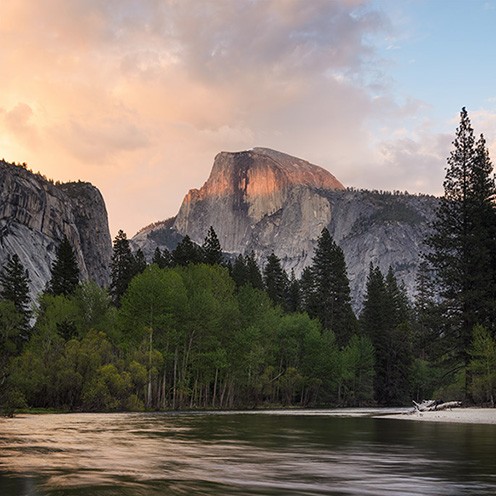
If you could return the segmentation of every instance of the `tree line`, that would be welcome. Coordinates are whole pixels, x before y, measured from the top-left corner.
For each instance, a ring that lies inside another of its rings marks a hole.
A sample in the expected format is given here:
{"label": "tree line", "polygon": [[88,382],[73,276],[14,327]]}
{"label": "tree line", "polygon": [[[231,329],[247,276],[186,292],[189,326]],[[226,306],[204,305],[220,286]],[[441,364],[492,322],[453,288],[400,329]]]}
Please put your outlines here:
{"label": "tree line", "polygon": [[260,268],[253,252],[226,261],[214,228],[210,228],[201,246],[186,236],[172,252],[157,248],[149,264],[140,249],[133,253],[125,233],[120,230],[113,243],[110,288],[104,289],[91,282],[80,283],[76,256],[66,237],[58,247],[50,281],[33,311],[29,301],[29,277],[16,254],[9,259],[0,276],[0,404],[7,408],[22,406],[92,411],[203,408],[247,408],[269,405],[330,406],[401,405],[435,396],[493,404],[496,387],[496,235],[495,190],[492,169],[483,136],[477,142],[464,108],[446,171],[445,193],[426,241],[426,250],[418,274],[416,297],[412,302],[391,268],[384,275],[377,266],[370,265],[361,315],[354,315],[344,255],[326,228],[321,232],[310,267],[306,267],[299,278],[283,269],[281,261],[273,252]]}

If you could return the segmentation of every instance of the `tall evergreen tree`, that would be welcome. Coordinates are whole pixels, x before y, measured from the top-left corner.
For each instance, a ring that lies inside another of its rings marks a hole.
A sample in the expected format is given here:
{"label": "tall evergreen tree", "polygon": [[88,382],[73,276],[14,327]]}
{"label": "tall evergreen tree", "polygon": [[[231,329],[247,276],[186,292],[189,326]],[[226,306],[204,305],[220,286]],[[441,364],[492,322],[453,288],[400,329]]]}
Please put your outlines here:
{"label": "tall evergreen tree", "polygon": [[173,265],[186,266],[190,264],[197,264],[202,262],[203,260],[201,247],[194,243],[187,234],[176,247],[172,253]]}
{"label": "tall evergreen tree", "polygon": [[122,297],[127,289],[130,282],[136,273],[135,270],[136,266],[134,257],[131,251],[130,245],[125,232],[120,229],[113,243],[113,252],[111,262],[111,273],[110,294],[115,305],[119,306]]}
{"label": "tall evergreen tree", "polygon": [[134,271],[133,269],[134,275],[136,275],[142,273],[146,269],[147,265],[147,262],[143,252],[140,247],[134,255]]}
{"label": "tall evergreen tree", "polygon": [[367,290],[360,321],[363,334],[369,337],[374,347],[375,357],[375,367],[374,390],[376,401],[382,405],[394,405],[403,404],[409,400],[409,374],[412,362],[411,341],[409,326],[405,319],[407,315],[407,308],[405,304],[405,298],[391,270],[385,279],[379,268],[371,265],[367,282]]}
{"label": "tall evergreen tree", "polygon": [[244,256],[240,254],[236,258],[233,263],[231,269],[231,276],[234,281],[237,288],[239,288],[246,284],[248,280],[247,269]]}
{"label": "tall evergreen tree", "polygon": [[171,255],[168,249],[164,248],[162,252],[159,247],[156,247],[152,261],[152,263],[158,265],[159,268],[164,268],[171,267],[172,263],[171,262]]}
{"label": "tall evergreen tree", "polygon": [[319,319],[325,329],[330,329],[334,332],[339,346],[345,346],[356,329],[356,319],[351,306],[351,300],[349,282],[346,271],[346,266],[342,250],[332,239],[328,230],[324,228],[320,235],[310,269],[311,278],[309,292],[307,296],[307,310],[311,316]]}
{"label": "tall evergreen tree", "polygon": [[0,299],[10,301],[14,304],[17,311],[22,317],[22,331],[25,333],[28,329],[31,316],[29,289],[29,276],[27,271],[22,264],[17,254],[14,254],[6,263],[0,276]]}
{"label": "tall evergreen tree", "polygon": [[419,265],[416,280],[416,292],[413,310],[413,343],[416,357],[426,360],[434,360],[438,354],[436,337],[439,329],[442,329],[440,313],[440,306],[436,303],[435,294],[435,287],[433,283],[433,275],[429,265],[424,259]]}
{"label": "tall evergreen tree", "polygon": [[216,233],[212,226],[210,226],[206,237],[202,246],[203,255],[204,263],[211,265],[218,265],[222,264],[223,260],[223,256],[221,246]]}
{"label": "tall evergreen tree", "polygon": [[296,312],[300,311],[301,305],[301,300],[300,285],[299,281],[295,277],[294,269],[292,269],[291,273],[287,287],[285,298],[285,309],[289,312]]}
{"label": "tall evergreen tree", "polygon": [[447,162],[444,190],[432,229],[426,243],[430,250],[426,256],[435,271],[443,306],[445,327],[442,335],[447,358],[452,362],[452,372],[464,367],[466,374],[465,388],[468,395],[470,389],[469,352],[474,325],[481,324],[494,331],[496,319],[495,303],[496,287],[496,237],[495,233],[496,217],[495,197],[496,192],[491,162],[482,135],[476,144],[467,110],[462,108],[460,124],[453,143],[454,147]]}
{"label": "tall evergreen tree", "polygon": [[254,251],[252,251],[245,255],[245,263],[247,274],[247,281],[254,289],[264,290],[264,284],[262,274],[259,266],[256,260]]}
{"label": "tall evergreen tree", "polygon": [[267,257],[267,262],[264,268],[264,282],[267,293],[274,304],[284,306],[285,304],[288,282],[288,278],[286,273],[282,267],[280,259],[273,253]]}
{"label": "tall evergreen tree", "polygon": [[56,258],[52,265],[51,279],[48,284],[48,292],[54,295],[60,295],[67,296],[73,293],[78,285],[80,273],[76,255],[72,246],[67,237],[68,236],[64,236],[56,251]]}

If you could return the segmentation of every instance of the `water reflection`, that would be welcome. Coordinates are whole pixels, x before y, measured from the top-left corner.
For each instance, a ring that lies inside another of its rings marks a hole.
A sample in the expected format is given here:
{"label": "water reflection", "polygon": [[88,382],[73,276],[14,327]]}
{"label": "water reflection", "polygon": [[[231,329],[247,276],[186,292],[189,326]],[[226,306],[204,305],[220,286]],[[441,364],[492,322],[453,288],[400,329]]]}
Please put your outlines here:
{"label": "water reflection", "polygon": [[363,416],[364,412],[351,411],[349,416],[311,412],[236,414],[83,414],[31,416],[0,420],[0,495],[46,496],[59,495],[153,495],[210,494],[311,495],[496,495],[496,463],[493,446],[496,439],[496,426],[415,423]]}

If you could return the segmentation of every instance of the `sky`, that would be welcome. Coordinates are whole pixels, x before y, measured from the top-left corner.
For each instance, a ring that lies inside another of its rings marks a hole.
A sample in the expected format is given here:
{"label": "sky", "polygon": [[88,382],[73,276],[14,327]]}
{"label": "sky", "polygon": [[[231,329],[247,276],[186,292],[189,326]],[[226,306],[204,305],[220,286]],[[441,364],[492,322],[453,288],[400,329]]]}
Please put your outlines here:
{"label": "sky", "polygon": [[0,157],[12,162],[25,162],[33,170],[59,181],[84,180],[98,186],[106,201],[112,236],[122,228],[130,237],[147,224],[175,216],[188,189],[201,187],[208,177],[215,155],[221,151],[239,151],[259,146],[272,148],[307,160],[331,171],[345,186],[441,195],[444,171],[462,106],[466,107],[476,134],[484,133],[493,161],[496,156],[496,0],[42,0],[8,0],[0,2]]}

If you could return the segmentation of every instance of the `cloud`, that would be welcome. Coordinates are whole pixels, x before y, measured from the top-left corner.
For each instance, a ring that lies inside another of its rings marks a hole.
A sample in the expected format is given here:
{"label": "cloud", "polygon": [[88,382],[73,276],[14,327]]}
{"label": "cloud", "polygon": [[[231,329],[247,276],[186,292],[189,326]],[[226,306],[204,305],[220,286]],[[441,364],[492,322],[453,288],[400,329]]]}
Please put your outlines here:
{"label": "cloud", "polygon": [[17,139],[22,143],[32,147],[36,147],[38,139],[37,132],[32,119],[34,114],[32,108],[25,103],[18,103],[14,108],[4,113],[3,119],[6,130],[8,131]]}
{"label": "cloud", "polygon": [[[394,29],[388,17],[366,0],[204,0],[47,0],[43,2],[13,0],[0,5],[0,69],[4,75],[0,82],[0,142],[8,160],[24,161],[57,180],[80,179],[92,181],[102,190],[107,203],[113,232],[122,227],[131,234],[147,223],[175,214],[187,189],[200,186],[207,178],[214,156],[220,151],[269,146],[323,165],[348,185],[404,189],[423,188],[444,143],[444,137],[431,138],[414,123],[423,103],[412,100],[399,104],[395,99],[387,73],[388,61],[383,60],[374,43],[379,38],[394,39]],[[407,121],[412,134],[396,135],[395,131]]]}

